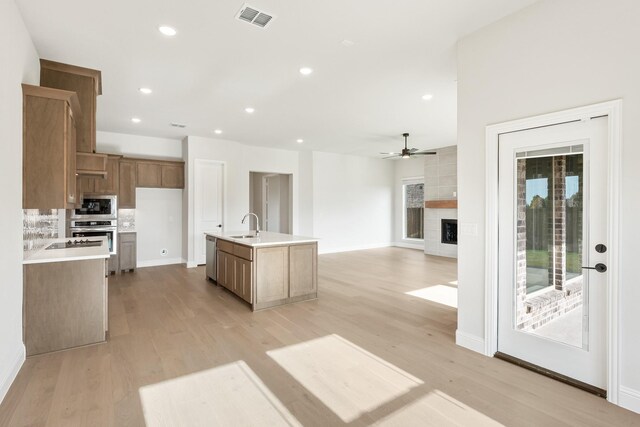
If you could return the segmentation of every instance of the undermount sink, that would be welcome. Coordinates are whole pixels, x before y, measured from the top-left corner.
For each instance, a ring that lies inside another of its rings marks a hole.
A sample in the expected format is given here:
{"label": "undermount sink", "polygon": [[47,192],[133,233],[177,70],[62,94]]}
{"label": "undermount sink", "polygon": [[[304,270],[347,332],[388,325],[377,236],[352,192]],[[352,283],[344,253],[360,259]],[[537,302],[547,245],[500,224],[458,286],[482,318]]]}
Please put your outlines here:
{"label": "undermount sink", "polygon": [[258,236],[252,235],[239,235],[235,236],[229,236],[230,238],[239,239],[251,238],[255,238]]}

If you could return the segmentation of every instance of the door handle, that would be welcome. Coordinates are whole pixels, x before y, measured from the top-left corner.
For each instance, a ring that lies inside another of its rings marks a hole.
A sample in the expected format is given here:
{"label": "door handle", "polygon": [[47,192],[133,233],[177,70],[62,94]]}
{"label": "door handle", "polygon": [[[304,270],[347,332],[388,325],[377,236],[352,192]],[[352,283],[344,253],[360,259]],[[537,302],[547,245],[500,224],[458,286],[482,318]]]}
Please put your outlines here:
{"label": "door handle", "polygon": [[594,266],[596,267],[582,267],[582,269],[588,269],[595,270],[600,273],[603,273],[607,271],[607,267],[605,264],[601,263],[598,263]]}

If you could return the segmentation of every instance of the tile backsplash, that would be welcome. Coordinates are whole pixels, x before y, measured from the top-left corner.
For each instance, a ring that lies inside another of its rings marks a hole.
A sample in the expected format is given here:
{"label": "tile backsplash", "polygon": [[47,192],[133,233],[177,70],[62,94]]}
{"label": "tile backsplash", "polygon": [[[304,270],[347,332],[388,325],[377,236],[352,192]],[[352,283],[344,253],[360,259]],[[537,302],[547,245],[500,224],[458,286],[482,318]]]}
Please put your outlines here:
{"label": "tile backsplash", "polygon": [[57,209],[49,210],[27,209],[23,211],[23,251],[32,251],[42,248],[45,244],[46,240],[59,237],[60,231],[60,223],[64,224],[64,218],[60,219],[60,213]]}
{"label": "tile backsplash", "polygon": [[135,231],[135,209],[118,209],[118,232],[131,231]]}

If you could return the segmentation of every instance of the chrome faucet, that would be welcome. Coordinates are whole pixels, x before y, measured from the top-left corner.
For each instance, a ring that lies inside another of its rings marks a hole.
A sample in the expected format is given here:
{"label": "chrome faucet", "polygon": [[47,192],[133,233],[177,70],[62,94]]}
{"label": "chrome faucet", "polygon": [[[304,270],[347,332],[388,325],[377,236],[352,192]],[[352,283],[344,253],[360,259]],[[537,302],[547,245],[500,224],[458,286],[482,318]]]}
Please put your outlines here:
{"label": "chrome faucet", "polygon": [[259,224],[259,220],[258,216],[254,213],[247,213],[243,218],[241,222],[243,224],[248,216],[253,215],[256,219],[256,236],[258,236],[260,232]]}

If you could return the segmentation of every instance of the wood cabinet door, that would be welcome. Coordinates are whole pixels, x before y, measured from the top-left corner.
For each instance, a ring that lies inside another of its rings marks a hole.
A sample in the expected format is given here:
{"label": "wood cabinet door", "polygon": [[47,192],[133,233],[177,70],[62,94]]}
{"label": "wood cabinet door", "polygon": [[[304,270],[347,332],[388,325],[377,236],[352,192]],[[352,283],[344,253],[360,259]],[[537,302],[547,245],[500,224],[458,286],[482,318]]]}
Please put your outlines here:
{"label": "wood cabinet door", "polygon": [[119,244],[118,246],[119,268],[121,271],[128,270],[134,270],[137,266],[137,237],[136,233],[118,233]]}
{"label": "wood cabinet door", "polygon": [[217,283],[222,286],[232,291],[234,290],[235,270],[234,257],[226,252],[217,251]]}
{"label": "wood cabinet door", "polygon": [[255,263],[256,273],[256,303],[261,303],[287,299],[289,291],[289,265],[288,246],[280,247],[258,248],[256,251]]}
{"label": "wood cabinet door", "polygon": [[234,293],[251,304],[251,295],[252,273],[251,269],[252,265],[250,261],[235,257],[234,258],[235,270],[234,285],[233,289]]}
{"label": "wood cabinet door", "polygon": [[118,199],[118,208],[130,208],[132,209],[136,207],[136,163],[133,161],[119,160]]}
{"label": "wood cabinet door", "polygon": [[184,165],[174,164],[166,164],[161,166],[161,186],[164,188],[171,188],[184,189]]}
{"label": "wood cabinet door", "polygon": [[95,193],[95,183],[96,179],[86,176],[77,176],[76,179],[77,186],[76,191],[78,195],[78,204],[80,204],[82,199],[85,194]]}
{"label": "wood cabinet door", "polygon": [[317,292],[317,244],[306,244],[302,245],[294,245],[290,247],[289,256],[290,285],[289,296],[294,297],[318,293]]}
{"label": "wood cabinet door", "polygon": [[77,124],[78,132],[77,152],[81,152],[94,153],[96,148],[96,110],[100,73],[99,71],[41,60],[41,65],[40,86],[61,89],[77,93],[78,100],[82,114],[81,119]]}
{"label": "wood cabinet door", "polygon": [[137,166],[136,183],[137,187],[158,188],[162,186],[162,168],[160,164],[143,161],[137,161]]}
{"label": "wood cabinet door", "polygon": [[106,178],[95,178],[95,192],[101,194],[118,194],[119,180],[119,157],[109,157],[107,160],[106,170],[107,174]]}

